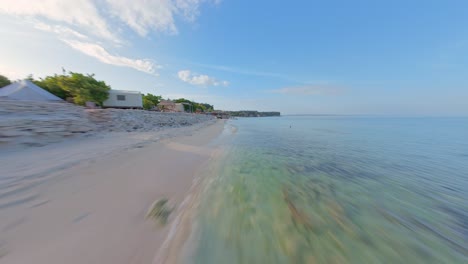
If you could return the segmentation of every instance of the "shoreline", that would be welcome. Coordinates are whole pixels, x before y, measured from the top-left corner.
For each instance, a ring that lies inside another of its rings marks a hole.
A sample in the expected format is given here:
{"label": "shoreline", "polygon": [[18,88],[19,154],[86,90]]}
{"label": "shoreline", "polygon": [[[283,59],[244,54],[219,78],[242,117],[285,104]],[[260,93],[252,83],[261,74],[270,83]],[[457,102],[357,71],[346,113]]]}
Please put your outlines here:
{"label": "shoreline", "polygon": [[192,229],[197,227],[197,218],[204,193],[208,190],[211,182],[216,178],[219,167],[227,151],[226,146],[221,147],[217,146],[212,153],[210,158],[205,163],[201,165],[195,173],[194,182],[190,189],[189,193],[181,204],[176,213],[177,213],[170,226],[170,231],[163,244],[158,251],[152,263],[155,264],[161,264],[184,263],[180,261],[185,259],[192,254],[193,248],[196,244],[193,237],[197,231]]}
{"label": "shoreline", "polygon": [[214,181],[218,180],[218,173],[230,149],[229,145],[224,143],[231,137],[237,133],[237,127],[225,122],[224,130],[221,135],[217,137],[216,148],[212,153],[211,158],[202,165],[195,174],[195,181],[191,188],[190,192],[179,209],[178,214],[171,226],[171,233],[166,239],[163,245],[158,251],[152,264],[166,264],[185,263],[185,260],[190,259],[194,253],[197,246],[198,226],[198,219],[204,196],[209,190]]}
{"label": "shoreline", "polygon": [[[111,136],[106,141],[105,137],[95,137],[71,141],[9,154],[1,153],[2,165],[7,176],[0,178],[0,250],[2,263],[151,263],[155,258],[155,254],[166,239],[175,216],[193,187],[199,181],[195,174],[203,166],[209,162],[215,151],[215,147],[208,145],[223,132],[225,121],[219,120],[189,127],[170,129],[155,133],[130,133]],[[160,226],[153,221],[145,218],[147,210],[154,201],[167,197],[171,206],[176,207],[167,226]],[[24,159],[18,164],[10,163],[19,157]]]}

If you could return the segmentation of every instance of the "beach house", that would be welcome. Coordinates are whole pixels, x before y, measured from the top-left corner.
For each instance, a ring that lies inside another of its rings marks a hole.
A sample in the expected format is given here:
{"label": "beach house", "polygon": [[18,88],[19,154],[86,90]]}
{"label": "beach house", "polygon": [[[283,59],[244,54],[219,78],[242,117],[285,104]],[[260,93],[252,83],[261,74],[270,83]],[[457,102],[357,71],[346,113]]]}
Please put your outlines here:
{"label": "beach house", "polygon": [[181,103],[176,103],[171,100],[161,100],[159,104],[157,105],[160,110],[164,112],[184,112],[184,105]]}
{"label": "beach house", "polygon": [[108,108],[114,108],[135,109],[140,109],[143,107],[143,103],[142,96],[141,92],[135,91],[113,90],[109,90],[109,95],[108,99],[103,102],[103,107]]}

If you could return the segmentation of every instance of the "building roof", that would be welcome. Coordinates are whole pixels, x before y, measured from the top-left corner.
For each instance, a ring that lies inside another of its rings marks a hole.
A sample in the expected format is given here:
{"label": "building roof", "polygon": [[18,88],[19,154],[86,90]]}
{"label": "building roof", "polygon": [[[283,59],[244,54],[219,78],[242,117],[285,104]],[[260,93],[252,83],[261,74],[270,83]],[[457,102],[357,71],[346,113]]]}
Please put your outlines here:
{"label": "building roof", "polygon": [[52,94],[36,85],[28,80],[21,80],[23,81],[18,81],[11,84],[0,89],[0,98],[5,99],[13,100],[30,101],[63,101],[62,99]]}
{"label": "building roof", "polygon": [[120,93],[135,94],[141,94],[141,92],[137,91],[120,90],[116,90],[113,89],[109,90],[109,93]]}

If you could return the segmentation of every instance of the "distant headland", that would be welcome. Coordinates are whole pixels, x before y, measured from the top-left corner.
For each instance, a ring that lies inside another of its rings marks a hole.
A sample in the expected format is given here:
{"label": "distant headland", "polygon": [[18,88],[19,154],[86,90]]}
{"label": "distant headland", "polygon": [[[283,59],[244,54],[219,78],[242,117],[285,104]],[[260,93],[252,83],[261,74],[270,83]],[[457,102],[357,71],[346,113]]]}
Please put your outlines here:
{"label": "distant headland", "polygon": [[215,116],[219,119],[227,119],[235,117],[268,117],[281,116],[281,112],[261,112],[253,110],[230,111],[216,110],[215,110],[207,113],[206,114]]}
{"label": "distant headland", "polygon": [[282,114],[279,112],[263,112],[248,110],[244,110],[240,111],[226,111],[230,116],[235,117],[266,117],[279,116]]}

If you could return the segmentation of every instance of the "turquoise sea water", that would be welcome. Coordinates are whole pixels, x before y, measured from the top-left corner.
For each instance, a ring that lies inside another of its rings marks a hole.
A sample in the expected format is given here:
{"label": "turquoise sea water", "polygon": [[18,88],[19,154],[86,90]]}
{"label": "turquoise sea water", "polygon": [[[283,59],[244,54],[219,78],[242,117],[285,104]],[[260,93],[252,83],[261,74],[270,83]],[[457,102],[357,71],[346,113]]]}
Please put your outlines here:
{"label": "turquoise sea water", "polygon": [[194,250],[184,261],[188,263],[429,263],[468,263],[468,118],[393,118],[322,116],[290,116],[288,117],[230,120],[226,128],[235,127],[237,132],[224,141],[227,150],[219,162],[219,167],[204,192],[197,220],[193,230]]}

